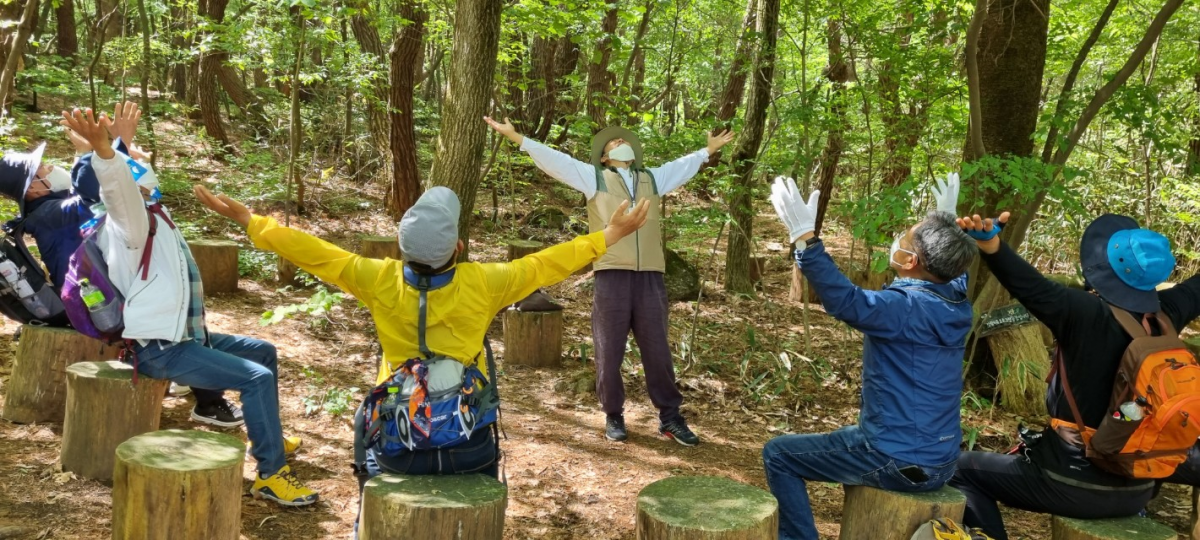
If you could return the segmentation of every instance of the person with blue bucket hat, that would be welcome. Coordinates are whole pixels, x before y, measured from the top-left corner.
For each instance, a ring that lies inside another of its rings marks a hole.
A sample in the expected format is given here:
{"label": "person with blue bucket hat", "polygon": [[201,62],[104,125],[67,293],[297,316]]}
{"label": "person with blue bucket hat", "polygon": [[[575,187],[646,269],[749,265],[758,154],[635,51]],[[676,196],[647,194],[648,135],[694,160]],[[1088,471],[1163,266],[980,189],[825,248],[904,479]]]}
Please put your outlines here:
{"label": "person with blue bucket hat", "polygon": [[1116,317],[1122,310],[1139,320],[1156,336],[1185,326],[1200,314],[1200,276],[1195,276],[1172,288],[1160,291],[1155,289],[1170,277],[1176,265],[1169,240],[1157,232],[1142,228],[1133,218],[1108,213],[1095,219],[1086,229],[1080,242],[1080,259],[1085,285],[1083,290],[1067,287],[1046,278],[997,236],[1010,217],[1007,211],[995,220],[973,216],[960,218],[957,223],[977,240],[984,263],[1015,299],[1051,330],[1059,346],[1062,372],[1053,375],[1046,397],[1052,426],[1039,434],[1023,431],[1020,450],[1006,454],[964,451],[958,462],[956,474],[948,484],[962,491],[968,500],[963,524],[979,528],[998,540],[1008,539],[998,505],[1080,519],[1110,518],[1137,515],[1154,495],[1155,480],[1125,477],[1102,469],[1088,459],[1072,408],[1087,428],[1097,428],[1107,414],[1121,360],[1133,339]]}

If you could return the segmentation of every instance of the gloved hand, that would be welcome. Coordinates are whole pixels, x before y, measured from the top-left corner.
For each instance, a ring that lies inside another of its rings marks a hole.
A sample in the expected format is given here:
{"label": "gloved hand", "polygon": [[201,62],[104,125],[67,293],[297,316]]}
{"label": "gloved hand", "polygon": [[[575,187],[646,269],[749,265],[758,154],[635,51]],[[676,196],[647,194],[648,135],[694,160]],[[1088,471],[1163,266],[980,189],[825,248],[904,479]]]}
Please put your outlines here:
{"label": "gloved hand", "polygon": [[943,180],[938,180],[933,188],[933,192],[936,203],[937,211],[951,214],[957,216],[957,205],[960,188],[959,173],[951,173]]}
{"label": "gloved hand", "polygon": [[813,190],[806,204],[801,197],[795,182],[792,178],[786,178],[781,176],[776,178],[772,188],[770,199],[778,215],[788,229],[790,241],[794,243],[803,235],[814,231],[819,202],[820,190]]}

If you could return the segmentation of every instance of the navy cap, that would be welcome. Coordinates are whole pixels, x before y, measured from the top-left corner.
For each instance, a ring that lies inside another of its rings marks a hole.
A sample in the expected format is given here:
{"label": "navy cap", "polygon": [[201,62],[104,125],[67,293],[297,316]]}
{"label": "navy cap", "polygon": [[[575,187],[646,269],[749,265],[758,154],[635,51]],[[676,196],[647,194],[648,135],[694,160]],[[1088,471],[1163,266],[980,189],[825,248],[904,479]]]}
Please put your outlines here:
{"label": "navy cap", "polygon": [[1157,232],[1140,228],[1135,220],[1129,217],[1112,214],[1106,214],[1099,217],[1088,226],[1081,241],[1081,260],[1085,280],[1106,302],[1135,313],[1157,313],[1160,309],[1158,295],[1155,287],[1167,279],[1175,268],[1176,261],[1171,251],[1169,240]]}

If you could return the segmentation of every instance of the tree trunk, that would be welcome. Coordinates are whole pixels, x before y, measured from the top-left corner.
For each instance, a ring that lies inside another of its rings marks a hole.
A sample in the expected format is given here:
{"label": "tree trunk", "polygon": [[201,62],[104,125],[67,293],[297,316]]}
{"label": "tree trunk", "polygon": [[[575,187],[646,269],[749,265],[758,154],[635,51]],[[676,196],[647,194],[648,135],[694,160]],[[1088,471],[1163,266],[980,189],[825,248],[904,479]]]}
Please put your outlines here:
{"label": "tree trunk", "polygon": [[946,486],[936,491],[920,493],[891,492],[865,486],[846,486],[839,538],[843,540],[869,539],[876,540],[909,540],[922,525],[933,519],[946,517],[960,523],[966,504],[966,498],[956,489]]}
{"label": "tree trunk", "polygon": [[235,436],[198,430],[165,430],[139,435],[124,442],[116,449],[112,495],[112,527],[114,540],[157,538],[185,540],[237,539],[241,528],[242,470],[246,448]]}
{"label": "tree trunk", "polygon": [[12,40],[12,45],[5,60],[3,71],[0,75],[0,108],[7,108],[7,103],[13,96],[11,92],[17,70],[24,52],[25,45],[30,36],[37,13],[38,0],[26,0],[22,16],[15,36]]}
{"label": "tree trunk", "polygon": [[[898,57],[909,49],[913,19],[912,13],[905,13],[896,26],[898,50],[892,52],[879,69],[879,85],[881,101],[882,121],[886,127],[885,138],[886,157],[882,166],[884,185],[895,187],[903,183],[911,175],[913,152],[925,130],[929,98],[933,90],[928,83],[930,77],[908,78],[909,64]],[[903,80],[906,87],[910,87],[909,96],[915,95],[920,97],[901,98],[900,90]],[[945,17],[938,19],[937,23],[944,23]]]}
{"label": "tree trunk", "polygon": [[732,159],[732,163],[737,179],[729,197],[730,214],[735,226],[730,229],[725,274],[725,290],[738,293],[753,294],[754,284],[750,277],[749,268],[752,249],[754,207],[755,167],[763,137],[774,75],[776,39],[780,4],[780,0],[763,0],[761,17],[758,28],[761,41],[756,57],[752,89],[747,101],[745,123]]}
{"label": "tree trunk", "polygon": [[77,362],[109,360],[117,358],[119,350],[71,329],[42,326],[23,325],[10,377],[5,388],[5,401],[2,417],[6,420],[17,423],[58,422],[63,419],[66,396],[65,373],[67,366]]}
{"label": "tree trunk", "polygon": [[74,2],[73,0],[60,0],[55,8],[56,26],[56,53],[60,56],[66,58],[74,57],[78,52],[78,41]]}
{"label": "tree trunk", "polygon": [[374,236],[364,235],[360,237],[360,244],[359,255],[363,257],[379,259],[390,258],[394,260],[401,260],[401,253],[397,237],[392,235],[380,236]]}
{"label": "tree trunk", "polygon": [[[226,52],[212,49],[201,56],[197,94],[201,115],[207,135],[219,143],[221,147],[218,153],[223,154],[232,151],[232,145],[221,118],[219,96],[219,75]],[[219,25],[223,22],[226,8],[229,0],[201,0],[199,6],[200,15]]]}
{"label": "tree trunk", "polygon": [[424,24],[428,16],[416,0],[405,0],[401,6],[401,17],[411,22],[402,27],[389,53],[390,64],[389,115],[391,120],[390,137],[390,146],[393,168],[392,180],[387,198],[387,206],[390,215],[397,220],[413,205],[422,192],[420,173],[418,169],[417,146],[413,120],[415,79],[422,67],[417,59],[423,46]]}
{"label": "tree trunk", "polygon": [[[392,154],[389,115],[386,109],[390,95],[387,77],[377,77],[371,81],[370,95],[364,96],[367,106],[367,119],[373,147],[382,160],[381,169],[385,179],[394,171],[387,161]],[[351,20],[351,30],[361,49],[374,57],[379,66],[387,65],[389,61],[387,52],[384,48],[380,37],[372,21],[373,14],[369,3],[364,0],[356,0],[354,7],[358,10]],[[401,8],[407,10],[418,9],[410,6],[407,0]],[[401,29],[401,35],[408,29]]]}
{"label": "tree trunk", "polygon": [[753,58],[753,49],[758,10],[758,0],[748,0],[742,24],[742,30],[737,43],[724,88],[713,105],[718,123],[725,123],[734,118],[738,107],[742,102],[749,70],[748,64]]}
{"label": "tree trunk", "polygon": [[827,34],[829,54],[829,64],[824,75],[831,82],[830,106],[830,115],[834,118],[827,135],[827,140],[820,159],[817,187],[821,192],[815,226],[815,233],[819,236],[823,227],[823,222],[833,190],[833,183],[844,148],[844,132],[849,126],[849,120],[845,111],[844,87],[851,79],[851,69],[844,56],[842,42],[841,21],[837,19],[830,19],[827,25]]}
{"label": "tree trunk", "polygon": [[503,312],[503,332],[505,349],[503,356],[505,365],[521,365],[538,368],[558,366],[562,359],[563,325],[563,311],[526,312],[513,309],[508,309]]}
{"label": "tree trunk", "polygon": [[607,11],[601,25],[602,36],[597,43],[589,64],[587,90],[587,113],[593,124],[594,129],[599,130],[607,125],[607,112],[611,105],[609,98],[612,74],[607,70],[611,57],[614,36],[617,28],[618,18],[618,4],[614,4],[611,10]]}
{"label": "tree trunk", "polygon": [[448,84],[434,160],[430,174],[431,184],[449,187],[457,193],[461,203],[459,234],[466,247],[459,260],[468,260],[470,225],[481,172],[482,154],[486,138],[486,126],[480,119],[486,114],[491,97],[498,50],[501,14],[505,3],[500,0],[457,0],[452,53],[448,71]]}
{"label": "tree trunk", "polygon": [[507,502],[507,487],[493,477],[477,474],[434,476],[420,476],[381,474],[368,481],[363,492],[359,536],[360,540],[375,540],[396,538],[398,531],[405,531],[404,537],[411,540],[440,540],[447,539],[498,540],[502,539]]}
{"label": "tree trunk", "polygon": [[60,463],[62,470],[76,473],[83,478],[107,482],[113,478],[115,451],[119,445],[134,436],[158,430],[160,423],[163,397],[167,391],[169,381],[139,376],[135,385],[133,381],[135,371],[131,366],[115,359],[101,362],[82,362],[69,365],[66,370],[67,395],[62,437]]}
{"label": "tree trunk", "polygon": [[1051,522],[1052,540],[1127,540],[1134,538],[1141,540],[1176,540],[1179,535],[1171,528],[1144,517],[1134,517],[1092,520],[1082,520],[1053,516]]}
{"label": "tree trunk", "polygon": [[556,40],[547,76],[545,89],[543,111],[539,116],[542,119],[538,122],[537,131],[533,133],[535,140],[543,141],[548,137],[553,126],[565,121],[566,111],[558,98],[559,94],[570,89],[567,78],[578,69],[581,51],[578,45],[573,42],[569,36]]}
{"label": "tree trunk", "polygon": [[706,476],[677,476],[663,479],[648,485],[639,492],[637,502],[636,535],[639,540],[770,540],[778,537],[779,510],[776,498],[763,490],[722,477]]}
{"label": "tree trunk", "polygon": [[196,262],[201,275],[204,292],[208,294],[236,292],[238,288],[239,268],[238,262],[239,254],[239,248],[236,242],[228,240],[193,240],[188,242],[188,246]]}

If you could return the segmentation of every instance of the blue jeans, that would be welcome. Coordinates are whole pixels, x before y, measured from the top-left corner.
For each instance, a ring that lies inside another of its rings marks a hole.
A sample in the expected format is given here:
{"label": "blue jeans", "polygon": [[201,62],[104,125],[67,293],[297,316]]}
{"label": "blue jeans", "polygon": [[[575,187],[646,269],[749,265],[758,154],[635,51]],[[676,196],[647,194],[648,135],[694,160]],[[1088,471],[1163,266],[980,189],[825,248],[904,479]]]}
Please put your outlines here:
{"label": "blue jeans", "polygon": [[152,341],[145,346],[135,345],[138,372],[149,377],[171,380],[179,384],[202,388],[217,389],[226,388],[240,391],[247,434],[252,444],[251,453],[258,463],[257,470],[264,475],[274,474],[285,465],[278,397],[276,348],[268,342],[248,337],[211,333],[208,347],[191,340],[175,343],[159,340]]}
{"label": "blue jeans", "polygon": [[921,482],[915,482],[901,474],[898,470],[914,465],[893,459],[873,449],[858,426],[850,426],[825,434],[785,435],[771,439],[762,450],[766,476],[771,492],[778,499],[780,520],[779,540],[818,540],[805,480],[835,482],[846,485],[863,485],[891,491],[912,492],[930,491],[938,489],[954,475],[955,461],[932,467],[919,467],[928,478]]}

